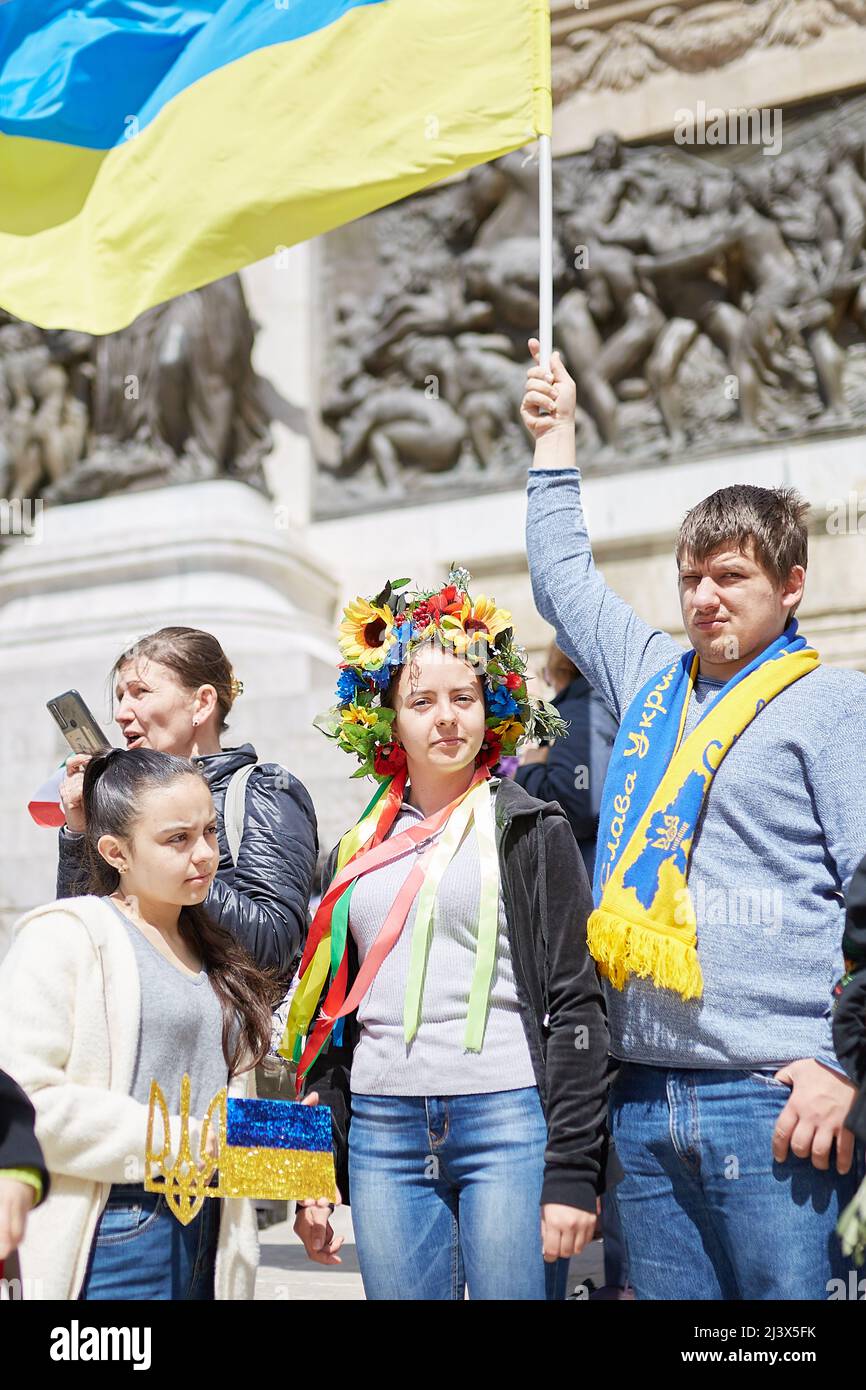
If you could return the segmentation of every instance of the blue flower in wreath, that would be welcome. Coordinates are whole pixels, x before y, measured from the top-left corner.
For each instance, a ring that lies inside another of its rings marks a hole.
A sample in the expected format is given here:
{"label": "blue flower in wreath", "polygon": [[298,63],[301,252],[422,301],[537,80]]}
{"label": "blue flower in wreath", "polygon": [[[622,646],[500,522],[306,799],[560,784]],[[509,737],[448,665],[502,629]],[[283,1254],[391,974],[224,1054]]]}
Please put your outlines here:
{"label": "blue flower in wreath", "polygon": [[356,689],[365,688],[365,682],[351,667],[340,673],[337,684],[336,695],[337,701],[341,704],[354,703]]}
{"label": "blue flower in wreath", "polygon": [[403,664],[406,660],[412,632],[412,623],[410,618],[405,618],[394,627],[393,634],[396,640],[389,650],[386,661],[389,666],[395,666]]}
{"label": "blue flower in wreath", "polygon": [[508,690],[503,686],[488,694],[487,705],[489,713],[503,719],[511,716],[518,712],[518,705]]}
{"label": "blue flower in wreath", "polygon": [[377,669],[367,669],[366,674],[368,678],[379,691],[384,691],[388,686],[394,673],[392,665],[387,661],[383,666]]}

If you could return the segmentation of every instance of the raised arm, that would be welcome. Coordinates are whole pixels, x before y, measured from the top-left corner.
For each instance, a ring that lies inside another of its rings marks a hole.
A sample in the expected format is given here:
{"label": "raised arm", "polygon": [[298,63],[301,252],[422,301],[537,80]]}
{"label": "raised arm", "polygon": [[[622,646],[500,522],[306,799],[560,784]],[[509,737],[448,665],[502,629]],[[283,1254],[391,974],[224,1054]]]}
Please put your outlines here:
{"label": "raised arm", "polygon": [[[535,456],[529,477],[526,543],[534,600],[539,613],[555,628],[557,644],[577,665],[619,720],[632,697],[648,678],[680,655],[683,650],[669,635],[643,621],[626,602],[608,588],[595,566],[584,516],[574,442],[575,387],[558,353],[554,353],[549,374],[537,365],[530,370],[522,410],[523,421],[535,441]],[[533,338],[529,348],[538,362],[538,343]]]}
{"label": "raised arm", "polygon": [[66,772],[59,789],[60,801],[66,815],[66,824],[60,829],[58,839],[58,866],[56,884],[56,898],[62,899],[85,895],[88,891],[86,865],[85,821],[83,807],[83,774],[91,756],[84,754],[72,754],[66,761]]}

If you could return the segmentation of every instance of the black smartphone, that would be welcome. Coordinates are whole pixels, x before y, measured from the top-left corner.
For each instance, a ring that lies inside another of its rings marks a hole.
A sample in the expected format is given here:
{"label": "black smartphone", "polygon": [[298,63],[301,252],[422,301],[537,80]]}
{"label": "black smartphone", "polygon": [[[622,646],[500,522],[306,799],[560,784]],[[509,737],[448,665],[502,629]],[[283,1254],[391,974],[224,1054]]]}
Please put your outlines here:
{"label": "black smartphone", "polygon": [[107,738],[77,690],[69,690],[47,702],[47,707],[73,751],[78,753],[95,755],[107,751],[113,746]]}

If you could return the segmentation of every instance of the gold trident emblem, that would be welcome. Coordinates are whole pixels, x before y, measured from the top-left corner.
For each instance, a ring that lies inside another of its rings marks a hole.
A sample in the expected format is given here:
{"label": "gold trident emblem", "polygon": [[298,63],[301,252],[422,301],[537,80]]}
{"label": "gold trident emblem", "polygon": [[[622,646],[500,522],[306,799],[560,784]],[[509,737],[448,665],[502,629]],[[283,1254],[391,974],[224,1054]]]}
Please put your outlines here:
{"label": "gold trident emblem", "polygon": [[[162,1193],[170,1210],[183,1225],[189,1224],[199,1212],[208,1195],[218,1195],[210,1185],[218,1166],[218,1159],[206,1151],[207,1137],[213,1124],[217,1123],[218,1151],[224,1153],[226,1141],[226,1087],[217,1093],[211,1101],[203,1121],[199,1145],[200,1155],[197,1161],[193,1156],[189,1131],[190,1101],[190,1076],[184,1073],[181,1084],[180,1125],[180,1147],[174,1165],[168,1166],[171,1149],[170,1119],[164,1095],[155,1078],[151,1083],[145,1157],[145,1190]],[[161,1116],[163,1128],[163,1144],[161,1152],[155,1151],[153,1144],[153,1126],[157,1106]]]}

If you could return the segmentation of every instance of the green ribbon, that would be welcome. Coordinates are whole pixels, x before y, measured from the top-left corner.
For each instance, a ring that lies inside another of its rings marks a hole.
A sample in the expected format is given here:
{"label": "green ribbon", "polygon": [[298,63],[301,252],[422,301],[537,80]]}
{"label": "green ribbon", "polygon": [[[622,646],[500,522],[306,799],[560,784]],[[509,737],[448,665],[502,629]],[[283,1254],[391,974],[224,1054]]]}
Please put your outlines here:
{"label": "green ribbon", "polygon": [[481,885],[475,972],[471,988],[464,1045],[467,1051],[481,1052],[486,1025],[490,991],[495,967],[498,937],[499,879],[499,864],[496,848],[494,815],[489,783],[484,782],[485,796],[481,798],[475,812],[475,825],[481,868]]}
{"label": "green ribbon", "polygon": [[451,815],[439,841],[430,854],[429,866],[419,897],[412,937],[404,1007],[404,1037],[407,1044],[413,1040],[419,1027],[425,975],[431,937],[433,910],[440,882],[460,843],[470,820],[474,817],[481,868],[481,886],[475,968],[471,990],[464,1043],[466,1050],[477,1052],[481,1050],[485,1028],[490,986],[494,970],[498,937],[499,870],[489,781],[479,785]]}
{"label": "green ribbon", "polygon": [[359,880],[355,879],[337,901],[334,907],[331,920],[331,978],[335,977],[341,963],[345,949],[348,931],[350,902],[352,894]]}

